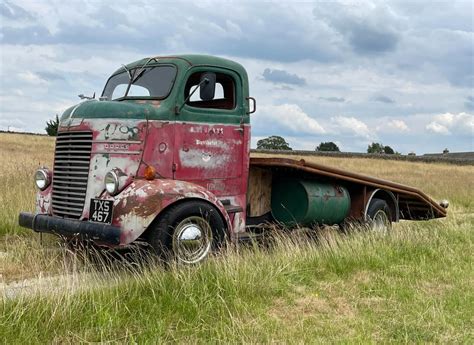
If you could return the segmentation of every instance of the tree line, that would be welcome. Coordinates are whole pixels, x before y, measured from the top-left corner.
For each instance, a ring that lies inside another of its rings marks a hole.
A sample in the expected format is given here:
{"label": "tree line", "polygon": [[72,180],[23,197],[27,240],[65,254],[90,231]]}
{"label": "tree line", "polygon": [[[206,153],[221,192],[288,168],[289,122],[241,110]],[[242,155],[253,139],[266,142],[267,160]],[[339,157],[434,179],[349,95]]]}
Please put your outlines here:
{"label": "tree line", "polygon": [[[262,139],[257,142],[257,149],[266,150],[292,150],[289,144],[283,137],[279,136],[271,136],[266,138]],[[372,142],[367,149],[367,153],[386,154],[400,154],[394,151],[390,146],[384,145],[381,143]],[[337,144],[331,141],[329,142],[322,142],[317,146],[315,147],[315,151],[322,152],[341,152]]]}

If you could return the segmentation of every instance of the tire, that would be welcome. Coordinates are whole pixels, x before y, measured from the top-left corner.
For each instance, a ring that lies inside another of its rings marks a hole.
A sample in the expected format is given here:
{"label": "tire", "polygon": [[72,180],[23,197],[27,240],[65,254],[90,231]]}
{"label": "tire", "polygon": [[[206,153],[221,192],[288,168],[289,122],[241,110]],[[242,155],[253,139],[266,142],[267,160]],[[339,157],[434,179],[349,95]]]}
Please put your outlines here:
{"label": "tire", "polygon": [[375,198],[371,200],[367,213],[369,229],[373,231],[377,231],[384,232],[391,230],[392,226],[392,218],[391,211],[386,201],[381,199]]}
{"label": "tire", "polygon": [[183,264],[196,264],[206,259],[212,251],[216,250],[222,244],[225,234],[225,224],[220,214],[214,207],[203,201],[189,201],[172,206],[159,217],[157,223],[153,225],[147,239],[156,254],[166,261],[174,260]]}

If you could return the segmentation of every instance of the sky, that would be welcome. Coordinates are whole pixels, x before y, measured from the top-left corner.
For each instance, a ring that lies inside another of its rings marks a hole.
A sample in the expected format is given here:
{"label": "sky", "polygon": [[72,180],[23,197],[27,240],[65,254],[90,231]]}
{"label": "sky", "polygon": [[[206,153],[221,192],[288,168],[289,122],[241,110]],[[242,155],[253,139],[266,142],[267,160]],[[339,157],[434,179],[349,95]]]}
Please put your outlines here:
{"label": "sky", "polygon": [[369,1],[258,2],[194,1],[183,2],[137,1],[51,1],[0,0],[0,130],[44,132],[45,122],[80,101],[77,95],[100,94],[109,75],[122,65],[148,56],[188,53],[201,53],[221,56],[240,62],[248,70],[251,95],[257,99],[257,112],[251,115],[253,148],[259,139],[272,135],[279,135],[285,138],[293,149],[313,150],[320,142],[333,141],[344,151],[365,152],[369,143],[380,142],[404,154],[441,152],[447,147],[451,152],[474,151],[474,1]]}

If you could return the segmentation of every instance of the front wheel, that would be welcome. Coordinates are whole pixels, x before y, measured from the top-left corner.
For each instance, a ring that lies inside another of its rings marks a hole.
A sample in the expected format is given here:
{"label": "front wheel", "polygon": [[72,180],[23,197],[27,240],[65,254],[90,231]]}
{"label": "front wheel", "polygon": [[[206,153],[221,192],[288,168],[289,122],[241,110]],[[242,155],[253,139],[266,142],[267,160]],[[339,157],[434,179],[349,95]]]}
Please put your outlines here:
{"label": "front wheel", "polygon": [[148,237],[148,241],[157,254],[166,260],[173,259],[180,263],[187,264],[195,264],[201,262],[208,257],[210,253],[222,243],[225,232],[225,227],[222,218],[216,209],[207,203],[202,201],[190,201],[172,206],[161,215],[157,223],[151,230]]}
{"label": "front wheel", "polygon": [[391,230],[392,226],[392,221],[391,211],[386,201],[381,199],[374,198],[371,202],[367,211],[368,223],[370,230],[376,231],[380,231],[382,232]]}

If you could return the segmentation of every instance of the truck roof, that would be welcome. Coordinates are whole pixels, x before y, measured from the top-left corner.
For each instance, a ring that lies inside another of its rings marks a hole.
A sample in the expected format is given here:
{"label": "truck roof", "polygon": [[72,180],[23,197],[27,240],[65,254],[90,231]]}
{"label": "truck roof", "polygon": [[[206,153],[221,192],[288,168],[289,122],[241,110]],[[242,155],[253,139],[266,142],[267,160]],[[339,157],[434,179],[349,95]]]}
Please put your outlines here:
{"label": "truck roof", "polygon": [[[183,66],[209,65],[221,67],[233,70],[239,74],[246,76],[247,74],[245,68],[240,64],[234,61],[227,59],[219,57],[209,55],[193,54],[182,54],[184,55],[162,56],[154,56],[146,57],[142,59],[135,61],[125,65],[126,68],[129,69],[135,68],[144,64],[151,59],[152,59],[148,64],[163,63],[172,63]],[[124,67],[121,67],[112,74],[116,74],[125,70]]]}

